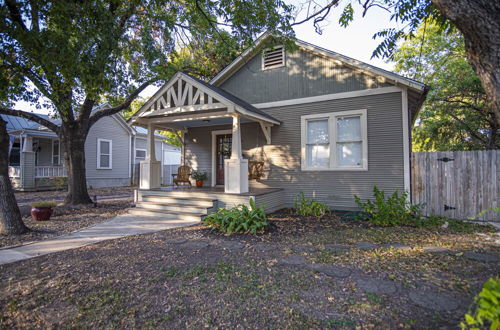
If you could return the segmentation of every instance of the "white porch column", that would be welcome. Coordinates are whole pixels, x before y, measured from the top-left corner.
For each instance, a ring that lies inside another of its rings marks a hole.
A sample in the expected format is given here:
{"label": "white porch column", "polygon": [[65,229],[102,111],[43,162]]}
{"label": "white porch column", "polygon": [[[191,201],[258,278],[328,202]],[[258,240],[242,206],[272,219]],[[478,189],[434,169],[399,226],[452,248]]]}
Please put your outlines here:
{"label": "white porch column", "polygon": [[235,113],[233,116],[232,139],[232,147],[231,158],[224,161],[224,173],[225,193],[245,193],[249,191],[248,176],[248,160],[242,158],[241,137],[240,117]]}
{"label": "white porch column", "polygon": [[161,163],[156,160],[155,149],[155,128],[152,124],[148,124],[147,148],[146,155],[146,159],[140,163],[140,189],[147,189],[147,190],[160,188],[161,184]]}
{"label": "white porch column", "polygon": [[[36,188],[36,166],[35,161],[36,159],[35,154],[36,154],[33,150],[33,137],[24,134],[24,144],[22,144],[22,151],[20,157],[20,185],[23,190],[28,190]],[[22,135],[21,137],[20,144],[22,141]]]}

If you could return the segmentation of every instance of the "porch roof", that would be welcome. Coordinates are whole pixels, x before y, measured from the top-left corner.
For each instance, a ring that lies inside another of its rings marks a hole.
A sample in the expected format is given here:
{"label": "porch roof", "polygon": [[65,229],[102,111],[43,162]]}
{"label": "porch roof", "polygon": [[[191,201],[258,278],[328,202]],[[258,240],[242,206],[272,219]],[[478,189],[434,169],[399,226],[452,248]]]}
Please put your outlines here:
{"label": "porch roof", "polygon": [[175,128],[182,128],[228,124],[232,123],[231,117],[238,114],[242,122],[256,121],[266,126],[280,125],[279,121],[263,111],[222,89],[182,72],[177,72],[172,79],[161,88],[134,114],[128,123],[138,125],[144,125],[153,124],[158,127]]}

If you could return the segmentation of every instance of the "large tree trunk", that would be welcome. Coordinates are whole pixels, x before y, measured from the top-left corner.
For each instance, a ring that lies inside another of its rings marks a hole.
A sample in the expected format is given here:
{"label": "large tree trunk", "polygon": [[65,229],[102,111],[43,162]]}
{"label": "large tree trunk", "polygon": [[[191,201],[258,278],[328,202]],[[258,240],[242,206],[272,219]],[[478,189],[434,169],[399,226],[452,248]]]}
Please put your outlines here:
{"label": "large tree trunk", "polygon": [[85,160],[85,150],[86,130],[74,128],[63,128],[61,136],[61,140],[64,146],[64,156],[68,177],[68,193],[65,199],[65,204],[75,205],[82,204],[91,204],[92,201],[88,193],[87,186]]}
{"label": "large tree trunk", "polygon": [[8,159],[9,137],[6,130],[6,122],[0,118],[0,234],[21,234],[29,230],[25,225],[22,220],[21,214],[13,191],[8,173]]}
{"label": "large tree trunk", "polygon": [[466,50],[468,59],[481,81],[483,87],[488,97],[491,102],[498,126],[500,126],[500,1],[496,0],[431,0],[440,11],[442,15],[454,23],[464,36]]}

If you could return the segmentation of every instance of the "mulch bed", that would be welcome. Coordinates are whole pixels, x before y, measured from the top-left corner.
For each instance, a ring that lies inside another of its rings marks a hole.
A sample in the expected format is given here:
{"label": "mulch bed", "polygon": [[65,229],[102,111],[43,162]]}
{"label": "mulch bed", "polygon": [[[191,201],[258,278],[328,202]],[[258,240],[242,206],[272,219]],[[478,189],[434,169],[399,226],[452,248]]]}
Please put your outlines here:
{"label": "mulch bed", "polygon": [[[16,200],[20,204],[30,203],[43,200],[64,200],[67,194],[67,191],[59,190],[47,190],[49,191],[25,192],[15,192]],[[98,199],[103,197],[110,196],[133,196],[133,190],[138,187],[110,187],[108,188],[101,188],[89,189],[89,194],[93,200],[96,195]]]}
{"label": "mulch bed", "polygon": [[[334,215],[321,219],[298,217],[286,210],[271,215],[272,231],[259,236],[241,235],[225,236],[199,225],[103,242],[85,247],[0,266],[0,328],[55,328],[59,327],[102,328],[351,328],[456,328],[484,281],[500,272],[499,263],[474,260],[465,257],[466,252],[479,252],[499,256],[498,233],[487,227],[475,227],[472,233],[457,233],[447,229],[429,229],[406,227],[382,228],[352,221],[342,216]],[[358,242],[369,242],[376,245],[391,244],[395,246],[366,250],[355,247]],[[425,252],[423,247],[428,245],[446,248],[454,253],[436,254]],[[397,249],[404,244],[412,249]]]}
{"label": "mulch bed", "polygon": [[128,208],[133,206],[132,198],[128,200],[122,200],[99,202],[95,208],[93,205],[87,206],[79,206],[75,207],[67,206],[60,206],[56,207],[50,220],[46,221],[35,221],[29,216],[23,218],[24,223],[32,230],[28,233],[21,235],[0,236],[0,247],[12,246],[30,242],[38,241],[59,236],[99,223],[103,222],[118,215],[126,213]]}

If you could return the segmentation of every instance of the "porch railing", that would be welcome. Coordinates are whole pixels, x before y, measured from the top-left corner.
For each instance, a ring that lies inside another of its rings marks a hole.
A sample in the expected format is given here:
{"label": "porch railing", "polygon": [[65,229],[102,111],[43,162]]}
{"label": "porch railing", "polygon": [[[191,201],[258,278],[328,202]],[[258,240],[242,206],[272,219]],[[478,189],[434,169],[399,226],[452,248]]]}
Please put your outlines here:
{"label": "porch railing", "polygon": [[38,178],[61,177],[65,177],[67,176],[67,172],[65,167],[61,166],[36,166],[35,169],[36,170],[35,175]]}
{"label": "porch railing", "polygon": [[18,166],[9,166],[9,177],[15,178],[19,178],[20,176],[20,167]]}

